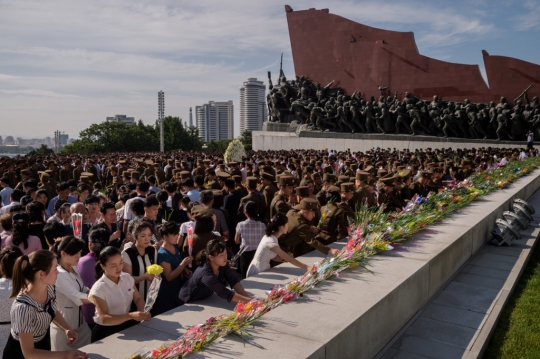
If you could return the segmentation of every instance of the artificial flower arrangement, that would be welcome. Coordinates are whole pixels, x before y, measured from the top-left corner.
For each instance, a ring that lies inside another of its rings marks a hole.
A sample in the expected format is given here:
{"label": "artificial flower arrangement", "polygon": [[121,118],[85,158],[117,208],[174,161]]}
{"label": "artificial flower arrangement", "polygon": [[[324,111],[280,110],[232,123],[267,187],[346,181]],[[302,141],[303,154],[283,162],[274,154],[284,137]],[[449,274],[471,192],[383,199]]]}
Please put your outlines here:
{"label": "artificial flower arrangement", "polygon": [[349,235],[347,244],[337,256],[325,258],[300,277],[284,285],[276,285],[264,299],[255,298],[246,304],[239,303],[232,314],[209,318],[206,322],[193,326],[177,340],[164,343],[161,347],[151,351],[144,349],[134,355],[138,358],[154,358],[158,359],[181,358],[201,350],[219,338],[230,334],[249,335],[246,328],[254,323],[265,314],[281,305],[297,298],[322,282],[338,275],[341,271],[358,266],[364,266],[366,259],[378,253],[393,249],[426,227],[446,217],[453,212],[468,205],[473,201],[499,188],[504,188],[518,178],[527,175],[540,165],[540,157],[531,157],[521,162],[509,163],[503,167],[477,172],[466,180],[450,184],[440,193],[431,193],[426,197],[414,196],[400,213],[384,213],[384,206],[377,209],[368,209],[364,206],[355,213],[355,217],[350,219]]}

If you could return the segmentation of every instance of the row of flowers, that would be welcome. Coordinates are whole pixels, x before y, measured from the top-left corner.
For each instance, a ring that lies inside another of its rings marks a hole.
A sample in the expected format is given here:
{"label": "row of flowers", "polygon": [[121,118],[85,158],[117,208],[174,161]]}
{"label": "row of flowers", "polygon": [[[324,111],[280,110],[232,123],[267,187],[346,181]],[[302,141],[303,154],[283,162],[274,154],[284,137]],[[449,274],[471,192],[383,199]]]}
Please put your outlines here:
{"label": "row of flowers", "polygon": [[511,162],[504,167],[478,172],[464,181],[451,183],[439,193],[431,193],[426,199],[416,195],[401,213],[384,213],[383,207],[373,211],[363,207],[355,213],[355,218],[350,220],[348,243],[336,257],[329,257],[314,265],[310,271],[289,283],[277,286],[263,299],[254,299],[246,304],[238,304],[232,314],[209,318],[205,323],[193,326],[176,341],[167,342],[159,348],[151,351],[144,350],[130,358],[182,358],[190,354],[201,350],[217,339],[232,333],[240,336],[249,335],[246,329],[266,313],[281,305],[297,298],[322,282],[337,275],[345,269],[365,265],[366,259],[378,253],[393,249],[426,227],[446,217],[453,212],[468,205],[473,201],[497,189],[505,188],[516,179],[527,175],[540,165],[540,158],[535,157],[519,162]]}

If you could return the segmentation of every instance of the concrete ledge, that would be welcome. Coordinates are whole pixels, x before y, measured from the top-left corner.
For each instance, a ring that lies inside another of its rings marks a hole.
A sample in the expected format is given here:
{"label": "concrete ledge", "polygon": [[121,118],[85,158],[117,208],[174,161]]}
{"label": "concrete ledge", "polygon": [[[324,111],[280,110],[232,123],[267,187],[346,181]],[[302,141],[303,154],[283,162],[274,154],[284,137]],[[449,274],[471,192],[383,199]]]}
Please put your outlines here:
{"label": "concrete ledge", "polygon": [[[213,344],[207,349],[192,356],[196,358],[317,358],[373,358],[462,266],[482,247],[494,225],[494,220],[507,210],[513,198],[529,198],[540,186],[540,170],[517,181],[508,189],[498,191],[479,200],[443,222],[420,233],[404,245],[393,251],[373,257],[369,262],[371,273],[359,268],[343,272],[339,277],[325,283],[309,292],[305,297],[282,306],[264,316],[262,320],[248,330],[254,336],[244,345],[240,339],[230,336]],[[125,358],[142,347],[156,348],[157,336],[177,338],[190,326],[200,323],[213,316],[225,314],[235,306],[213,296],[206,300],[177,308],[154,319],[84,348],[92,358]],[[282,284],[295,278],[303,272],[289,265],[282,265],[242,282],[250,294],[261,297],[276,284]],[[322,255],[316,251],[299,258],[305,263],[312,263],[321,259]],[[336,248],[342,247],[345,243],[333,243]],[[127,334],[136,332],[140,334],[132,336]],[[147,335],[148,340],[142,340]]]}
{"label": "concrete ledge", "polygon": [[[354,151],[366,151],[374,147],[405,149],[413,150],[417,149],[451,147],[456,148],[474,148],[481,147],[512,148],[525,147],[527,143],[516,141],[503,141],[459,138],[449,138],[430,136],[412,136],[400,134],[356,134],[329,132],[307,131],[295,132],[277,130],[275,131],[253,131],[253,150],[270,150],[313,149],[317,150],[332,149],[339,151],[350,149]],[[279,124],[283,129],[285,124]]]}

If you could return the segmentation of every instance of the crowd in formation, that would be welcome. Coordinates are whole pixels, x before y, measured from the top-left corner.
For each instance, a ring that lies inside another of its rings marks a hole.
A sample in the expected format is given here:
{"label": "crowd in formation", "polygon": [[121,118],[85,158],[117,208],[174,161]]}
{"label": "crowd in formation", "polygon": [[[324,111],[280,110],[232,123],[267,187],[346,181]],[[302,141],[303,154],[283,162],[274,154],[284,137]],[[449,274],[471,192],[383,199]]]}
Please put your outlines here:
{"label": "crowd in formation", "polygon": [[282,122],[289,122],[296,119],[300,123],[305,123],[315,130],[360,133],[398,133],[415,135],[419,134],[435,136],[492,139],[526,140],[530,133],[534,135],[540,124],[540,103],[535,95],[531,101],[525,91],[515,99],[513,104],[503,96],[498,103],[474,103],[467,99],[460,101],[447,101],[436,96],[430,101],[423,100],[406,91],[402,99],[396,94],[388,96],[386,87],[379,87],[381,95],[377,101],[374,97],[364,99],[358,91],[348,96],[340,87],[333,87],[334,81],[323,87],[303,77],[298,77],[292,81],[287,81],[285,77],[281,76],[276,86],[272,85],[271,78],[267,99],[268,109],[271,121]]}
{"label": "crowd in formation", "polygon": [[[328,245],[348,236],[349,221],[360,208],[381,208],[385,211],[402,211],[414,195],[425,196],[472,175],[477,170],[504,166],[507,162],[539,155],[536,149],[501,149],[497,148],[402,150],[377,148],[366,152],[305,150],[250,152],[242,161],[225,163],[222,153],[202,152],[106,154],[85,157],[69,155],[37,156],[0,160],[0,227],[1,246],[0,259],[0,345],[4,346],[4,358],[58,357],[85,358],[86,354],[77,349],[186,303],[204,299],[215,293],[226,301],[247,302],[251,299],[240,281],[285,261],[308,271],[309,265],[296,258],[314,250],[331,255],[339,253]],[[149,314],[143,310],[154,276],[146,270],[153,263],[163,267],[163,279],[155,304]],[[82,215],[82,223],[74,223],[73,214]]]}

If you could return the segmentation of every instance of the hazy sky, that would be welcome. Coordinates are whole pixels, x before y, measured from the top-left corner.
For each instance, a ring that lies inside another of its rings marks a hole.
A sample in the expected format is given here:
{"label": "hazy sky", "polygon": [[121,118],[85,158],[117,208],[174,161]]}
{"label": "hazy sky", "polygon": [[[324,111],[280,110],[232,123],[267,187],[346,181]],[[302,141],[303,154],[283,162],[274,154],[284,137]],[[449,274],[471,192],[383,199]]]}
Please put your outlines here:
{"label": "hazy sky", "polygon": [[158,1],[125,0],[103,1],[53,0],[41,1],[19,0],[0,0],[0,136],[42,137],[51,136],[57,128],[76,138],[82,129],[116,114],[125,114],[152,124],[157,117],[157,91],[165,91],[166,114],[188,120],[189,108],[211,100],[220,101],[233,100],[235,108],[235,134],[238,135],[238,89],[249,76],[265,80],[267,71],[278,74],[280,53],[284,52],[284,71],[290,79],[294,74],[284,3],[296,10],[329,8],[330,12],[371,26],[397,31],[413,31],[421,54],[447,61],[480,65],[483,71],[481,50],[485,49],[492,55],[505,55],[540,64],[540,3],[536,1],[489,0],[421,1],[290,1],[286,2],[250,0],[204,1]]}

